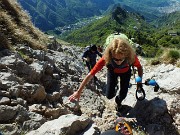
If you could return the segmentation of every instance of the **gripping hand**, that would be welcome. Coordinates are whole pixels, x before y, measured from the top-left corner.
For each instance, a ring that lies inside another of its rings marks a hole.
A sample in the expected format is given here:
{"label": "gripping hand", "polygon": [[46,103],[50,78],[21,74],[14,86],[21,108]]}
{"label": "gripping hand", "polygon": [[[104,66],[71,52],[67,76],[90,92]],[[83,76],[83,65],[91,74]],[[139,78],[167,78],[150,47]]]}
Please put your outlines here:
{"label": "gripping hand", "polygon": [[138,77],[135,78],[136,83],[141,83],[142,82],[142,78],[138,76]]}

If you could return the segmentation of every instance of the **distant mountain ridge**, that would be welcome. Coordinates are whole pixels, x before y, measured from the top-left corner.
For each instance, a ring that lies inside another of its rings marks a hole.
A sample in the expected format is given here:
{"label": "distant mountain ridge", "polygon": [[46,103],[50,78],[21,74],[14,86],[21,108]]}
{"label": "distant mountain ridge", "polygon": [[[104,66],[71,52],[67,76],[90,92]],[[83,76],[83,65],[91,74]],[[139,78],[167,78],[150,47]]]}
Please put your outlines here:
{"label": "distant mountain ridge", "polygon": [[[85,46],[92,43],[99,45],[103,45],[108,35],[114,33],[114,32],[118,32],[126,34],[131,38],[133,36],[138,36],[137,31],[139,31],[139,33],[144,30],[152,28],[146,23],[146,22],[143,17],[136,13],[132,12],[130,12],[126,10],[118,4],[116,6],[112,7],[109,11],[110,13],[106,15],[102,18],[80,29],[76,30],[71,33],[64,36],[65,37],[64,40],[73,44],[79,45],[81,46]],[[138,30],[140,29],[141,31]]]}
{"label": "distant mountain ridge", "polygon": [[[83,18],[87,18],[89,17],[102,15],[106,10],[113,5],[118,3],[122,5],[126,10],[130,10],[134,12],[137,12],[144,16],[146,20],[151,21],[157,18],[167,12],[173,11],[180,10],[180,1],[178,0],[144,0],[125,0],[127,1],[121,0],[105,0],[107,1],[101,0],[34,0],[28,1],[22,0],[18,0],[19,4],[20,2],[22,6],[32,17],[32,21],[36,27],[37,27],[44,31],[51,30],[52,30],[56,27],[61,27],[66,25],[75,23],[81,19]],[[174,10],[169,10],[172,9]]]}
{"label": "distant mountain ridge", "polygon": [[141,14],[147,19],[145,20],[151,21],[158,18],[159,17],[164,15],[165,14],[170,13],[176,11],[180,11],[180,0],[131,0],[121,1],[119,0],[118,2],[123,5],[129,6],[130,7],[134,9]]}
{"label": "distant mountain ridge", "polygon": [[173,27],[177,29],[180,29],[180,11],[176,11],[176,12],[171,13],[163,16],[159,18],[155,21],[155,24],[159,26],[167,26],[168,25]]}
{"label": "distant mountain ridge", "polygon": [[[95,44],[99,45],[103,45],[108,35],[113,33],[116,31],[126,34],[129,38],[132,38],[134,42],[139,44],[142,46],[144,54],[142,55],[145,55],[149,57],[153,57],[156,55],[160,55],[157,53],[161,53],[161,47],[180,48],[180,38],[179,40],[180,26],[180,16],[179,11],[168,14],[167,15],[162,17],[158,20],[151,24],[146,22],[144,18],[140,15],[133,12],[130,12],[118,6],[115,6],[111,9],[115,9],[113,11],[109,10],[110,14],[105,16],[102,18],[80,29],[76,30],[71,33],[64,36],[64,40],[71,43],[76,45],[85,46],[92,43]],[[176,36],[171,36],[171,32]]]}
{"label": "distant mountain ridge", "polygon": [[104,0],[78,0],[49,0],[36,0],[30,1],[18,0],[24,9],[28,11],[32,17],[32,21],[35,25],[36,26],[42,30],[46,31],[47,30],[53,29],[56,27],[65,26],[63,25],[71,24],[76,22],[80,19],[90,17],[97,15],[97,16],[102,14],[101,12],[107,9],[109,5],[113,4],[114,3],[113,0],[109,0],[105,2],[104,1]]}

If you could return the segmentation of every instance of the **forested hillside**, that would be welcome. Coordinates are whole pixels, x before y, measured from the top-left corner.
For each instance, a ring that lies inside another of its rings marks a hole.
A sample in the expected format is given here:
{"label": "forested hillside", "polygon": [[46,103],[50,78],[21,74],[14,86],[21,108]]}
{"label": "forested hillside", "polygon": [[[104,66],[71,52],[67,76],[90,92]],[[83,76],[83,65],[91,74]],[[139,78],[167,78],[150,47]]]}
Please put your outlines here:
{"label": "forested hillside", "polygon": [[171,13],[171,12],[180,10],[180,1],[176,0],[145,0],[147,1],[141,0],[105,0],[107,1],[101,0],[87,0],[89,1],[83,0],[50,0],[52,1],[46,0],[32,0],[28,1],[24,0],[18,0],[21,4],[24,9],[31,15],[32,22],[39,28],[44,31],[51,30],[52,30],[57,27],[61,27],[66,25],[73,24],[79,21],[84,18],[88,18],[90,17],[102,15],[104,12],[108,11],[109,8],[115,4],[120,4],[127,10],[128,10],[139,13],[139,14],[143,15],[146,20],[151,21],[167,13]]}
{"label": "forested hillside", "polygon": [[120,4],[125,5],[126,5],[134,9],[139,13],[145,17],[147,21],[153,21],[155,19],[168,13],[171,13],[175,11],[180,11],[180,1],[178,0],[124,0],[126,1],[115,0],[118,1]]}
{"label": "forested hillside", "polygon": [[87,1],[85,0],[50,0],[52,1],[46,0],[34,0],[32,1],[18,0],[21,4],[23,8],[29,12],[32,17],[32,22],[40,29],[45,31],[55,29],[53,28],[58,27],[74,23],[78,21],[79,21],[79,19],[91,17],[97,15],[101,15],[103,11],[107,9],[109,5],[113,4],[114,3],[113,0],[107,0],[105,3],[104,0],[100,0],[96,1],[92,0]]}
{"label": "forested hillside", "polygon": [[81,29],[76,30],[71,33],[64,36],[64,40],[65,40],[74,44],[82,46],[85,46],[91,43],[94,43],[98,45],[103,45],[107,36],[112,33],[117,32],[117,31],[125,34],[130,38],[132,38],[134,42],[141,45],[143,49],[144,55],[144,56],[151,57],[159,56],[163,52],[164,48],[162,47],[179,49],[180,47],[179,26],[179,19],[180,17],[179,12],[172,13],[168,15],[164,16],[157,21],[154,21],[154,23],[147,23],[143,17],[138,14],[136,14],[133,12],[129,12],[122,8],[122,7],[116,6],[118,7],[111,8],[114,9],[110,14],[85,27]]}
{"label": "forested hillside", "polygon": [[150,29],[150,27],[145,21],[143,17],[135,13],[131,12],[126,12],[128,11],[124,9],[117,5],[113,7],[109,14],[100,19],[95,22],[94,22],[87,26],[72,32],[71,34],[63,36],[66,37],[63,39],[74,44],[82,46],[85,46],[89,44],[94,43],[99,45],[103,45],[108,35],[115,32],[120,32],[128,35],[128,37],[133,38],[140,43],[142,42],[141,39],[141,37],[137,38],[139,32],[139,35],[142,31],[144,33]]}
{"label": "forested hillside", "polygon": [[153,38],[154,36],[157,41],[157,44],[160,46],[173,48],[180,49],[180,11],[176,11],[176,12],[171,13],[164,16],[163,16],[155,21],[154,22],[154,26],[155,24],[157,28],[155,32],[154,34],[153,32]]}
{"label": "forested hillside", "polygon": [[157,27],[164,27],[165,28],[166,27],[171,28],[169,27],[177,29],[180,28],[179,25],[180,27],[179,22],[180,24],[180,11],[178,11],[168,14],[165,15],[155,20],[154,23]]}

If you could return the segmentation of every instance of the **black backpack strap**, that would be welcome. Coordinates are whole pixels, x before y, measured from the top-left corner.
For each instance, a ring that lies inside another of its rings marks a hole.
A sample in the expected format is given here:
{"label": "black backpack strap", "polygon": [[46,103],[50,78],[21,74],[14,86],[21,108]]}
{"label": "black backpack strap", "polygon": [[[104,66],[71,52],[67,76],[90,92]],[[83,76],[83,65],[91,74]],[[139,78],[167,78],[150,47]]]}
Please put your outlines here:
{"label": "black backpack strap", "polygon": [[114,70],[114,66],[113,68],[112,64],[109,64],[105,66],[109,69],[107,70],[112,70],[110,71]]}

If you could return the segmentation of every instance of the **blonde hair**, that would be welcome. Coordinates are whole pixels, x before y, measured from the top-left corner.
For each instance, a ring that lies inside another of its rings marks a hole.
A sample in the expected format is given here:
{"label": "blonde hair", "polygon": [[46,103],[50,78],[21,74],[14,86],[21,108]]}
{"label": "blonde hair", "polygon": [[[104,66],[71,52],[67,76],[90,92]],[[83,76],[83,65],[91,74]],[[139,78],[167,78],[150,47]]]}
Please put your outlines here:
{"label": "blonde hair", "polygon": [[134,50],[128,41],[124,39],[120,38],[116,38],[115,40],[114,38],[106,48],[104,52],[104,55],[103,56],[105,60],[106,65],[109,64],[112,58],[112,54],[124,54],[125,58],[128,62],[129,64],[133,64],[135,60],[135,52]]}

